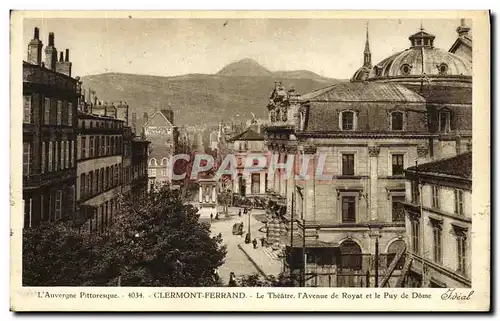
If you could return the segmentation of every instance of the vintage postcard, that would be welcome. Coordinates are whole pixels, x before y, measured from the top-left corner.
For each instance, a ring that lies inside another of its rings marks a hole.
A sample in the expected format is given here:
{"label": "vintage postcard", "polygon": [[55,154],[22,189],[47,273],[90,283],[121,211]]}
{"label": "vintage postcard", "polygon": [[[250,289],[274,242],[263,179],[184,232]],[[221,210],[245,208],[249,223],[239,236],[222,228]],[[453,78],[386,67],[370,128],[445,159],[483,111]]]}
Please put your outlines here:
{"label": "vintage postcard", "polygon": [[282,11],[163,12],[159,11],[12,11],[11,18],[11,307],[12,311],[489,311],[490,305],[490,22],[488,11]]}

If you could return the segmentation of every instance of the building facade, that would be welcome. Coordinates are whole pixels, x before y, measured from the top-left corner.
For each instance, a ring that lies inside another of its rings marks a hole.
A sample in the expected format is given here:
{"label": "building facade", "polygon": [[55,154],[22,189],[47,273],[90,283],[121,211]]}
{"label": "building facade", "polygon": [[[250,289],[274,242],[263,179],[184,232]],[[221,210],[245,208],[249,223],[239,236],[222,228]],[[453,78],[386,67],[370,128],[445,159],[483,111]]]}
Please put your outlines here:
{"label": "building facade", "polygon": [[404,280],[405,287],[458,288],[471,287],[471,266],[472,184],[472,151],[453,157],[408,168],[405,173],[408,180],[406,200],[404,204],[406,215],[407,242],[408,246],[407,255],[407,267]]}
{"label": "building facade", "polygon": [[[267,163],[263,164],[263,168],[258,171],[249,171],[245,172],[245,167],[258,166],[258,161],[257,157],[265,157],[267,162],[268,156],[268,151],[265,142],[265,137],[261,131],[261,127],[256,124],[252,124],[243,131],[231,138],[228,142],[231,147],[232,153],[236,159],[237,176],[233,177],[232,192],[244,197],[264,195],[268,187],[268,168]],[[252,164],[248,163],[252,160]]]}
{"label": "building facade", "polygon": [[29,42],[27,60],[23,62],[23,194],[24,228],[35,227],[64,218],[71,219],[75,216],[76,147],[75,140],[76,110],[80,93],[81,81],[71,75],[72,64],[69,60],[69,50],[57,57],[58,52],[55,46],[55,37],[53,33],[49,33],[48,44],[45,48],[45,62],[42,61],[42,54],[43,44],[39,37],[39,29],[35,27],[33,39]]}
{"label": "building facade", "polygon": [[[471,148],[472,134],[472,68],[469,60],[434,46],[435,36],[422,29],[409,37],[410,47],[383,60],[370,68],[369,73],[357,71],[349,83],[342,83],[301,95],[293,90],[286,91],[280,83],[276,84],[268,105],[270,125],[266,129],[268,147],[281,164],[295,159],[294,174],[286,178],[282,169],[270,171],[269,187],[277,194],[274,201],[276,212],[288,230],[279,241],[287,246],[287,268],[291,273],[307,279],[307,286],[346,286],[363,287],[369,285],[395,286],[401,275],[406,247],[405,215],[401,204],[405,199],[405,168],[461,153]],[[302,172],[303,164],[296,161],[308,162],[309,178],[295,179],[295,175]],[[372,64],[368,42],[365,49],[363,69]],[[307,255],[304,263],[302,252]]]}
{"label": "building facade", "polygon": [[151,142],[149,149],[149,155],[148,172],[150,185],[171,183],[172,175],[172,170],[171,157],[175,154],[177,142],[177,130],[173,123],[173,111],[169,109],[154,112],[150,118],[146,112],[144,115],[144,123],[143,128],[145,139]]}

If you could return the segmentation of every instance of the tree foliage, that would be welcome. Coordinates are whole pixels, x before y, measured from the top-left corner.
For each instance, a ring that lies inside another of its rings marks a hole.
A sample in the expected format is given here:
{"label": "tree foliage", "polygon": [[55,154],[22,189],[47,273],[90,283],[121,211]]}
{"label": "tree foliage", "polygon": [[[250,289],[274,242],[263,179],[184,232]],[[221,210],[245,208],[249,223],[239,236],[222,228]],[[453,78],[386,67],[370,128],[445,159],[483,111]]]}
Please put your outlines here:
{"label": "tree foliage", "polygon": [[[61,229],[47,228],[25,232],[23,255],[26,268],[26,282],[37,282],[41,285],[48,281],[58,285],[71,285],[102,286],[106,285],[137,286],[214,286],[218,283],[214,272],[224,262],[226,251],[220,236],[211,237],[208,223],[201,223],[196,209],[190,205],[184,205],[177,191],[173,191],[166,187],[154,189],[144,197],[138,199],[126,198],[121,199],[121,211],[113,218],[113,224],[104,234],[98,235],[79,234],[70,228]],[[55,280],[41,279],[41,274],[50,275]],[[49,251],[48,260],[41,250]]]}
{"label": "tree foliage", "polygon": [[288,287],[292,286],[291,280],[282,274],[280,274],[276,277],[271,275],[272,276],[263,277],[257,273],[253,273],[255,274],[246,275],[236,279],[236,286],[243,287]]}

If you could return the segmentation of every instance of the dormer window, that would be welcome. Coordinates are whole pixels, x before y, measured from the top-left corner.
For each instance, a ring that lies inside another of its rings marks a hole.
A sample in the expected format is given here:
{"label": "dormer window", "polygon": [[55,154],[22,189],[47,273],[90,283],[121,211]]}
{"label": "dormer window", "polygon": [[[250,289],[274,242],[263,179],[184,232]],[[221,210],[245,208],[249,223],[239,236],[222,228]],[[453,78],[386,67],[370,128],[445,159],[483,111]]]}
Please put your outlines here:
{"label": "dormer window", "polygon": [[448,65],[444,63],[441,63],[441,64],[437,66],[439,74],[442,75],[446,75],[448,72]]}
{"label": "dormer window", "polygon": [[403,64],[401,67],[401,73],[404,75],[409,75],[411,71],[412,68],[413,67],[408,64]]}
{"label": "dormer window", "polygon": [[438,116],[439,126],[439,132],[446,133],[450,131],[451,115],[449,111],[441,111]]}
{"label": "dormer window", "polygon": [[350,131],[355,130],[357,123],[356,115],[354,111],[347,110],[340,113],[339,122],[339,127],[344,131]]}
{"label": "dormer window", "polygon": [[395,111],[391,113],[391,120],[390,118],[391,126],[391,130],[396,131],[400,131],[404,129],[404,113],[400,111]]}

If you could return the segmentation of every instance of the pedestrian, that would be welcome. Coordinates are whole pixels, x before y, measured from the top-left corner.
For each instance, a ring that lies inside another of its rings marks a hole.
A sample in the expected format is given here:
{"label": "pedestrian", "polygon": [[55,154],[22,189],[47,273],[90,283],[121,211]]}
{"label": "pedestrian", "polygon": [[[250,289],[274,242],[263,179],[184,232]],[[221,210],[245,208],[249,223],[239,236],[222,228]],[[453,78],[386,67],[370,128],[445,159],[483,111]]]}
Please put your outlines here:
{"label": "pedestrian", "polygon": [[236,283],[235,276],[234,272],[230,272],[230,277],[229,281],[228,286],[232,287],[236,287],[237,286]]}
{"label": "pedestrian", "polygon": [[241,213],[242,215],[241,210],[241,209],[240,207],[238,214],[239,217],[241,217]]}
{"label": "pedestrian", "polygon": [[257,240],[255,237],[253,241],[252,242],[254,250],[255,249],[257,248]]}
{"label": "pedestrian", "polygon": [[264,247],[265,243],[265,238],[263,237],[261,237],[261,246]]}
{"label": "pedestrian", "polygon": [[247,233],[245,237],[245,244],[247,244],[251,242],[250,238],[250,234]]}
{"label": "pedestrian", "polygon": [[216,213],[215,218],[215,220],[219,220],[219,215],[220,214]]}
{"label": "pedestrian", "polygon": [[210,213],[210,219],[212,222],[213,218],[213,213]]}

